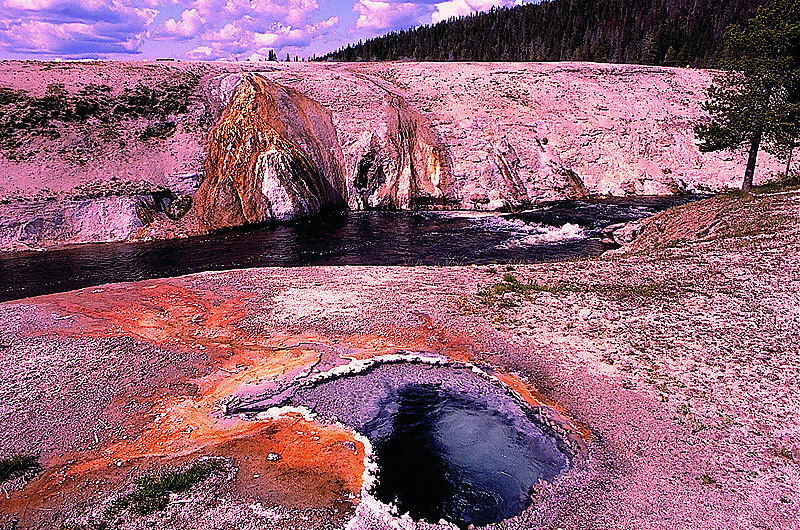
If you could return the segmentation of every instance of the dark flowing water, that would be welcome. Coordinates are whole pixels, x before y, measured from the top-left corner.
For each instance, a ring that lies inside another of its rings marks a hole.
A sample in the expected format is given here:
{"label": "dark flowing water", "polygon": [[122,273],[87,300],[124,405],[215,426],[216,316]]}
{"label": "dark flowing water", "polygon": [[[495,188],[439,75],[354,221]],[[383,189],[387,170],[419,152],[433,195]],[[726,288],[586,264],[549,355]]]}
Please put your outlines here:
{"label": "dark flowing water", "polygon": [[435,385],[410,385],[400,389],[395,400],[385,404],[393,412],[381,414],[366,427],[366,435],[372,439],[379,470],[378,483],[373,494],[382,501],[396,505],[401,513],[408,513],[414,519],[436,522],[443,518],[463,528],[469,525],[483,525],[500,521],[519,514],[528,505],[531,487],[540,479],[550,481],[567,467],[565,457],[541,434],[525,433],[518,430],[509,418],[462,393],[445,392]]}
{"label": "dark flowing water", "polygon": [[694,200],[698,197],[641,197],[595,201],[562,201],[545,204],[524,212],[512,214],[489,214],[468,212],[355,212],[332,214],[294,223],[237,230],[193,238],[141,243],[115,243],[79,245],[64,249],[42,252],[0,253],[0,301],[64,291],[106,283],[175,276],[202,271],[267,266],[341,265],[444,265],[502,263],[531,263],[597,255],[611,247],[600,242],[600,229],[610,224],[647,216],[672,206]]}

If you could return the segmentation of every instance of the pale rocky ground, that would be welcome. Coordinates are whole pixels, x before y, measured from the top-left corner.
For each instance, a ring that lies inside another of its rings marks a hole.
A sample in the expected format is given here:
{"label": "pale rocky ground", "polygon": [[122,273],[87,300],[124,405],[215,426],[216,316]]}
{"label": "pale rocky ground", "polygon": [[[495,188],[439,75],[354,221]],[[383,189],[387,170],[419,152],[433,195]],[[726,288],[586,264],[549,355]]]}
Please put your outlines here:
{"label": "pale rocky ground", "polygon": [[[145,469],[174,466],[203,454],[224,456],[232,467],[178,498],[165,512],[145,517],[125,516],[115,528],[344,528],[397,528],[398,522],[370,510],[367,503],[346,509],[346,469],[326,467],[318,475],[289,467],[290,445],[279,445],[286,432],[309,432],[309,427],[270,431],[259,443],[283,454],[287,467],[246,467],[259,454],[242,432],[238,451],[208,444],[175,460],[145,442],[149,425],[180,413],[197,426],[206,413],[189,405],[210,390],[203,381],[215,376],[226,393],[236,392],[239,370],[261,371],[251,364],[271,345],[299,360],[323,347],[423,351],[471,361],[526,380],[576,424],[589,430],[587,455],[580,465],[548,486],[535,489],[531,509],[494,527],[505,529],[607,528],[654,529],[797,529],[800,506],[800,219],[800,191],[750,197],[721,197],[673,209],[645,222],[642,239],[619,252],[595,259],[512,267],[331,267],[292,269],[254,269],[114,285],[0,304],[1,453],[39,452],[46,473],[0,500],[0,511],[23,528],[86,521]],[[517,294],[489,295],[507,272],[529,288]],[[86,459],[112,459],[127,447],[118,467],[111,462],[93,473],[77,471]],[[205,431],[187,430],[181,423],[180,442],[188,445]],[[407,521],[402,528],[432,528]],[[188,401],[170,401],[172,396],[189,396]]]}
{"label": "pale rocky ground", "polygon": [[[509,196],[517,200],[559,199],[576,194],[562,170],[574,171],[590,194],[669,194],[678,191],[717,190],[738,185],[744,159],[724,153],[701,154],[697,148],[692,128],[704,114],[700,107],[713,72],[687,69],[583,63],[365,63],[361,64],[288,64],[264,75],[269,79],[294,87],[332,109],[349,171],[353,171],[371,137],[382,135],[387,103],[395,95],[403,98],[424,117],[447,153],[461,206],[478,207],[486,201]],[[762,177],[779,168],[767,154],[760,172]],[[503,165],[516,175],[512,180],[501,175]]]}
{"label": "pale rocky ground", "polygon": [[[198,175],[202,174],[205,160],[205,140],[210,126],[206,101],[199,86],[188,112],[173,117],[178,126],[174,134],[166,139],[143,141],[137,137],[148,122],[142,119],[107,127],[95,121],[84,125],[62,124],[57,127],[62,136],[58,138],[37,137],[14,151],[4,150],[0,165],[0,199],[12,202],[51,198],[61,200],[72,197],[81,198],[97,193],[119,192],[125,195],[136,195],[136,191],[152,189],[161,186],[180,192],[193,192],[197,186]],[[113,62],[72,63],[3,61],[0,65],[0,86],[15,90],[23,90],[33,96],[41,97],[49,84],[62,84],[68,93],[73,94],[90,84],[106,84],[115,95],[140,83],[151,88],[176,83],[184,75],[203,77],[209,73],[234,72],[248,68],[247,63],[216,65],[201,63]]]}
{"label": "pale rocky ground", "polygon": [[[296,91],[322,107],[306,128],[323,136],[294,142],[301,146],[331,146],[321,176],[343,192],[341,199],[350,208],[389,208],[440,207],[474,209],[512,209],[538,201],[592,195],[664,194],[718,190],[739,185],[745,159],[725,153],[700,154],[696,146],[692,127],[703,117],[700,104],[714,73],[708,71],[639,66],[580,63],[260,63],[44,63],[11,61],[0,65],[3,86],[41,97],[48,84],[61,83],[71,95],[91,83],[107,83],[115,94],[138,83],[162,87],[190,77],[197,83],[186,112],[164,118],[176,126],[167,138],[140,139],[141,132],[155,120],[140,118],[107,125],[92,122],[52,124],[57,135],[33,135],[17,148],[3,151],[0,161],[0,250],[25,250],[91,241],[184,236],[210,229],[198,223],[194,209],[180,223],[166,217],[149,197],[153,193],[192,197],[205,176],[209,133],[246,72],[258,71],[264,78]],[[79,200],[103,200],[109,194],[128,198],[106,217],[85,215]],[[779,162],[762,152],[756,182],[762,182],[781,169]],[[282,181],[269,175],[271,164],[251,167],[247,176],[262,184]],[[25,204],[57,203],[34,217]],[[284,128],[294,119],[289,108],[280,108]],[[234,143],[216,146],[217,151],[236,150]],[[133,212],[131,204],[140,204],[148,212]],[[279,189],[258,199],[285,195]],[[242,131],[242,142],[253,131]],[[291,132],[277,130],[282,138]]]}

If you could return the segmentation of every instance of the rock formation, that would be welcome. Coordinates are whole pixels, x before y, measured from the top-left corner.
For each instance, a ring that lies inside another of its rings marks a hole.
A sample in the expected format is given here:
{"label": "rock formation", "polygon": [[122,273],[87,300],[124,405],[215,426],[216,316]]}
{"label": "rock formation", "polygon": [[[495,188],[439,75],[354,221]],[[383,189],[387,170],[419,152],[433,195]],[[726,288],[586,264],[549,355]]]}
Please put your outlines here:
{"label": "rock formation", "polygon": [[145,197],[108,197],[99,199],[59,202],[39,202],[16,204],[5,209],[7,213],[0,218],[0,250],[38,250],[54,246],[76,243],[122,241],[132,238],[144,224],[137,213],[138,207]]}
{"label": "rock formation", "polygon": [[[629,65],[574,63],[521,64],[517,63],[370,63],[312,64],[281,64],[261,74],[277,83],[294,87],[331,111],[343,152],[350,194],[349,208],[380,207],[420,207],[438,204],[453,208],[492,210],[523,207],[540,201],[607,195],[656,195],[715,190],[738,186],[744,166],[743,156],[726,153],[699,153],[692,128],[704,115],[700,105],[713,74],[709,71]],[[416,157],[408,167],[412,178],[403,177],[403,154],[394,147],[410,140]],[[759,170],[762,180],[780,167],[775,159],[762,153]],[[395,126],[398,107],[421,134],[411,135]],[[386,186],[363,186],[372,179],[385,181]]]}
{"label": "rock formation", "polygon": [[317,103],[295,91],[269,82],[260,76],[251,74],[242,77],[220,119],[210,135],[205,179],[198,191],[195,202],[200,220],[209,230],[274,221],[283,221],[316,214],[325,208],[345,206],[347,193],[342,174],[341,155],[329,114]]}
{"label": "rock formation", "polygon": [[376,127],[364,130],[358,140],[350,145],[348,152],[353,163],[347,179],[351,187],[350,207],[354,209],[405,209],[443,204],[449,201],[443,190],[448,190],[449,164],[446,149],[423,116],[410,107],[403,97],[387,93],[373,123],[366,122]]}
{"label": "rock formation", "polygon": [[[33,219],[25,213],[43,200],[54,200],[66,224],[81,218],[82,200],[97,201],[98,210],[109,195],[131,198],[161,188],[182,199],[177,211],[140,212],[145,229],[109,232],[106,240],[173,237],[240,225],[294,219],[329,208],[374,209],[454,208],[484,210],[519,209],[538,202],[588,196],[660,195],[689,192],[711,192],[739,186],[745,157],[728,153],[699,153],[692,128],[704,116],[700,104],[713,73],[688,69],[584,63],[271,63],[146,65],[142,63],[72,64],[59,70],[8,61],[0,66],[5,85],[33,97],[48,84],[61,83],[69,94],[81,94],[83,80],[96,76],[115,80],[108,94],[119,99],[133,85],[178,86],[181,79],[197,79],[196,87],[185,90],[186,112],[157,117],[163,123],[176,124],[169,137],[142,137],[153,121],[134,115],[119,123],[52,122],[56,134],[32,132],[17,148],[0,147],[0,215],[7,220],[5,234]],[[43,245],[102,240],[105,232],[79,223],[57,230],[66,238],[42,239]],[[761,183],[783,167],[774,157],[762,152],[756,178]],[[6,235],[0,249],[39,247],[35,240]],[[118,224],[132,219],[123,207]]]}

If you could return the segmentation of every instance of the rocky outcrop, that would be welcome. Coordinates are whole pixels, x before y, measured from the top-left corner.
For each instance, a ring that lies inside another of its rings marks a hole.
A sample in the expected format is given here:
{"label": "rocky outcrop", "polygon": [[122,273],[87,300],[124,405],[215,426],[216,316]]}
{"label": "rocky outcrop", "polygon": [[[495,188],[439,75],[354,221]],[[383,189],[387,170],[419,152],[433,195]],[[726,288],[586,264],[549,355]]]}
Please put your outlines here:
{"label": "rocky outcrop", "polygon": [[602,240],[604,243],[622,246],[629,244],[637,238],[641,233],[643,229],[643,222],[637,219],[632,221],[617,223],[604,227]]}
{"label": "rocky outcrop", "polygon": [[[744,165],[743,156],[726,153],[699,153],[692,128],[704,116],[700,104],[713,73],[701,70],[579,63],[528,64],[512,63],[381,63],[331,64],[309,63],[305,64],[280,64],[261,75],[275,82],[295,88],[330,109],[343,152],[348,183],[351,187],[350,208],[387,207],[420,207],[435,204],[458,208],[490,210],[517,208],[541,201],[599,195],[659,195],[738,187]],[[397,109],[424,134],[406,135],[407,128],[394,126]],[[760,159],[759,172],[762,180],[780,165],[766,153]],[[397,150],[410,140],[413,149]],[[416,158],[403,157],[409,151],[416,153]]]}
{"label": "rocky outcrop", "polygon": [[364,124],[371,127],[364,130],[358,140],[349,146],[348,153],[355,163],[351,165],[348,176],[351,192],[350,207],[354,209],[406,209],[447,204],[448,198],[445,193],[449,186],[450,165],[446,149],[430,126],[427,119],[408,105],[404,98],[387,92],[375,120]]}
{"label": "rocky outcrop", "polygon": [[612,254],[651,253],[655,251],[691,245],[697,243],[738,238],[745,239],[758,239],[765,233],[784,235],[793,231],[800,223],[800,212],[797,207],[800,202],[800,191],[788,191],[774,194],[722,194],[697,202],[675,207],[644,219],[628,222],[613,232],[613,239],[623,247],[608,252]]}
{"label": "rocky outcrop", "polygon": [[[348,209],[408,209],[459,205],[459,201],[452,179],[452,160],[446,144],[439,136],[434,121],[408,100],[408,95],[379,77],[337,68],[314,68],[307,76],[279,67],[268,69],[258,74],[278,84],[292,87],[320,104],[330,112],[342,155]],[[211,107],[227,107],[237,77],[228,75],[209,83],[209,91],[217,100]]]}
{"label": "rocky outcrop", "polygon": [[206,177],[196,195],[197,215],[204,226],[212,230],[242,225],[288,220],[316,214],[326,208],[343,207],[346,203],[347,191],[343,177],[341,154],[329,113],[319,104],[296,91],[267,81],[262,76],[249,74],[240,77],[227,106],[209,138]]}
{"label": "rocky outcrop", "polygon": [[7,206],[4,214],[0,219],[0,251],[15,250],[39,250],[61,245],[77,243],[123,241],[132,238],[144,225],[137,211],[141,211],[142,203],[148,197],[107,197],[106,198],[78,201],[62,201],[23,203]]}

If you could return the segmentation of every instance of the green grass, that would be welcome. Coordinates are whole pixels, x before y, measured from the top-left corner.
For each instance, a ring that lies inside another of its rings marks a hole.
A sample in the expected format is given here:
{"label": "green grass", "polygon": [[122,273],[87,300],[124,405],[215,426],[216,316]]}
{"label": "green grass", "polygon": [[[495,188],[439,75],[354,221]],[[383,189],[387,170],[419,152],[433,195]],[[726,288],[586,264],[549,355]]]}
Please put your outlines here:
{"label": "green grass", "polygon": [[795,460],[792,451],[787,447],[783,447],[777,452],[778,456],[782,457],[788,460],[793,461]]}
{"label": "green grass", "polygon": [[0,459],[0,482],[25,475],[27,472],[39,469],[39,465],[36,457],[28,455],[15,455],[10,457]]}
{"label": "green grass", "polygon": [[14,151],[28,142],[31,136],[47,136],[56,139],[59,134],[57,130],[67,123],[77,126],[85,126],[90,119],[98,119],[105,129],[114,129],[120,126],[120,121],[141,118],[161,121],[141,132],[143,139],[167,137],[174,132],[175,124],[164,121],[168,116],[186,113],[199,87],[200,76],[192,73],[185,73],[175,76],[152,88],[140,83],[133,87],[127,87],[115,96],[108,85],[89,84],[73,94],[69,93],[63,84],[54,83],[48,85],[43,96],[35,97],[23,90],[18,90],[8,87],[0,87],[0,150],[6,150],[8,156],[13,158],[20,154]]}
{"label": "green grass", "polygon": [[184,471],[173,471],[165,474],[145,476],[135,481],[137,487],[136,491],[118,498],[112,502],[107,511],[108,515],[113,516],[129,508],[138,515],[146,515],[165,509],[169,502],[169,493],[182,493],[201,482],[214,472],[223,469],[222,461],[215,460],[207,460],[194,464]]}
{"label": "green grass", "polygon": [[664,286],[660,284],[646,284],[634,286],[594,285],[572,285],[560,283],[552,286],[539,284],[534,282],[526,283],[520,282],[511,272],[503,274],[501,281],[478,291],[477,295],[481,303],[489,307],[496,307],[505,308],[518,306],[518,301],[531,300],[534,293],[544,292],[556,294],[568,292],[583,293],[593,292],[618,297],[632,296],[649,297],[664,291]]}
{"label": "green grass", "polygon": [[169,137],[176,131],[176,125],[174,122],[166,121],[161,121],[149,124],[148,124],[139,135],[139,138],[143,140],[154,138],[164,139]]}
{"label": "green grass", "polygon": [[522,283],[510,272],[505,272],[502,277],[502,281],[496,283],[484,289],[480,290],[477,294],[481,302],[485,305],[489,306],[512,307],[517,305],[513,296],[508,297],[507,292],[526,300],[531,300],[531,293],[544,291],[551,292],[561,292],[565,290],[570,290],[569,286],[561,285],[554,287],[549,287],[532,283]]}
{"label": "green grass", "polygon": [[800,189],[800,173],[794,173],[789,175],[782,175],[780,179],[758,186],[752,188],[751,193],[776,193]]}
{"label": "green grass", "polygon": [[701,483],[705,485],[712,485],[716,484],[716,480],[708,474],[706,474],[701,477],[700,478]]}

